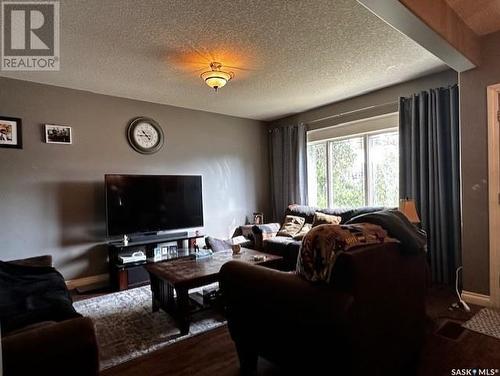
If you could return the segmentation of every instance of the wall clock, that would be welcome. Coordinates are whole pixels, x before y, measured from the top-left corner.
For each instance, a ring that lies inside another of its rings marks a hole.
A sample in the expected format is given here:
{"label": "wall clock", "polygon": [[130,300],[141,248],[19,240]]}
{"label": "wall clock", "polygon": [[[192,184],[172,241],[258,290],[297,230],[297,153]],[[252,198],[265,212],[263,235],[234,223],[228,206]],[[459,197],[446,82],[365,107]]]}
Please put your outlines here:
{"label": "wall clock", "polygon": [[147,154],[151,154],[160,150],[164,142],[164,136],[163,131],[159,124],[151,118],[143,117],[137,117],[130,122],[127,133],[128,140],[133,149],[140,153]]}

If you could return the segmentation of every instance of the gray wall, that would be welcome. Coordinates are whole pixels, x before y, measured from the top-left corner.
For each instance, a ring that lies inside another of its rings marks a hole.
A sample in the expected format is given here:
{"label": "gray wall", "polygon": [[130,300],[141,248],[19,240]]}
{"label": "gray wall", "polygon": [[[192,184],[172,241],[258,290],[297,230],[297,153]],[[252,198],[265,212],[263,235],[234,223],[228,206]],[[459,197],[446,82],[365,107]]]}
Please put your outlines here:
{"label": "gray wall", "polygon": [[486,88],[490,85],[500,83],[500,32],[481,38],[481,63],[480,67],[460,74],[461,126],[462,177],[463,212],[463,252],[464,278],[464,289],[473,292],[489,294],[489,261],[488,194],[487,125],[487,111]]}
{"label": "gray wall", "polygon": [[[207,234],[222,237],[230,236],[235,226],[245,223],[245,219],[255,211],[269,212],[267,141],[266,128],[262,122],[108,96],[15,80],[0,78],[0,115],[23,118],[23,150],[0,148],[0,226],[1,230],[0,258],[5,260],[49,253],[54,256],[55,264],[67,279],[106,273],[105,218],[103,178],[104,173],[171,174],[199,174],[203,176],[205,226]],[[125,132],[129,119],[142,115],[151,117],[161,124],[166,136],[166,145],[156,154],[147,156],[136,153],[127,143]],[[73,146],[42,143],[42,126],[45,122],[73,126]]]}
{"label": "gray wall", "polygon": [[[280,125],[289,123],[306,122],[347,113],[351,111],[356,111],[351,114],[335,117],[322,121],[313,123],[308,126],[309,130],[332,126],[338,124],[398,111],[398,99],[402,96],[407,96],[429,88],[444,87],[457,83],[457,73],[452,70],[446,70],[441,72],[375,91],[349,99],[327,105],[278,120],[272,123],[272,126]],[[371,106],[377,107],[361,111],[357,111]]]}

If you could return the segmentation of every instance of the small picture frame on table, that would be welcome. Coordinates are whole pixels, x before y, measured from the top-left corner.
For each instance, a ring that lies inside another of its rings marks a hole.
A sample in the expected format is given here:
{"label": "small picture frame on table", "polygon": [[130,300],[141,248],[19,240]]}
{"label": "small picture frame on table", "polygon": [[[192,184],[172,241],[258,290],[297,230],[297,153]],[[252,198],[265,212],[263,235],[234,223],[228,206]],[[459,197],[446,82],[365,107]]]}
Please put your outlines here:
{"label": "small picture frame on table", "polygon": [[45,124],[45,142],[55,144],[72,144],[72,131],[71,127],[67,126],[55,125],[49,124]]}
{"label": "small picture frame on table", "polygon": [[155,262],[162,261],[163,258],[162,247],[155,247],[153,251],[153,261]]}
{"label": "small picture frame on table", "polygon": [[263,213],[259,212],[255,213],[253,213],[253,220],[254,224],[259,225],[264,223],[264,218]]}
{"label": "small picture frame on table", "polygon": [[0,116],[0,147],[5,148],[13,148],[22,149],[22,120],[19,118]]}
{"label": "small picture frame on table", "polygon": [[160,247],[162,256],[172,256],[176,254],[178,250],[177,247],[177,245],[171,245],[165,244]]}
{"label": "small picture frame on table", "polygon": [[168,255],[168,246],[162,246],[160,247],[161,253],[161,255],[164,256]]}

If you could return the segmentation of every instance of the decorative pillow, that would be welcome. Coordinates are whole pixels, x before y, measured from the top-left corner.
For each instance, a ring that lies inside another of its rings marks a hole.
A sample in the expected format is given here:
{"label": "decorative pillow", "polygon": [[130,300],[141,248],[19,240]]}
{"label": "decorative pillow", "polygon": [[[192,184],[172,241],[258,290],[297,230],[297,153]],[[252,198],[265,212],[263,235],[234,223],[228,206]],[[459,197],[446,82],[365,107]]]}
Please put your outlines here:
{"label": "decorative pillow", "polygon": [[280,229],[280,224],[278,223],[267,223],[269,224],[265,224],[255,225],[252,228],[253,235],[254,234],[259,234],[266,235],[270,237],[275,236]]}
{"label": "decorative pillow", "polygon": [[311,230],[312,226],[313,225],[309,223],[305,223],[298,233],[293,236],[293,239],[298,240],[302,240],[305,235]]}
{"label": "decorative pillow", "polygon": [[208,235],[205,239],[205,243],[208,249],[210,249],[214,252],[218,252],[232,249],[232,245],[230,241],[216,238],[209,236]]}
{"label": "decorative pillow", "polygon": [[280,230],[277,234],[277,236],[292,237],[298,233],[304,225],[305,219],[301,217],[288,215],[285,218],[284,222]]}
{"label": "decorative pillow", "polygon": [[340,224],[341,220],[341,217],[333,215],[325,214],[320,212],[316,212],[314,216],[312,227],[316,227],[316,226],[324,224],[331,224],[336,225]]}
{"label": "decorative pillow", "polygon": [[254,225],[252,228],[253,236],[255,244],[254,243],[254,248],[258,250],[262,250],[264,241],[271,238],[275,237],[280,229],[280,223],[267,223],[269,224]]}

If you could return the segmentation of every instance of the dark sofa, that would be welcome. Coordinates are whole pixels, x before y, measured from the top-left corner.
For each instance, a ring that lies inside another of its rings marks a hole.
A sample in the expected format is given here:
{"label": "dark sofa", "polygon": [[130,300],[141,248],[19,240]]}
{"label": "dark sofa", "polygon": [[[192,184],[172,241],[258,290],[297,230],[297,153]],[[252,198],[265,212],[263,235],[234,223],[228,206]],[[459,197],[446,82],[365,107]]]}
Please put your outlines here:
{"label": "dark sofa", "polygon": [[[2,332],[1,344],[2,348],[3,369],[4,375],[97,375],[99,370],[98,351],[94,327],[91,319],[83,317],[76,317],[60,321],[47,320],[40,322],[34,322],[6,333]],[[52,256],[41,256],[32,258],[7,262],[8,265],[18,265],[41,269],[52,267]],[[26,304],[31,306],[34,300],[27,300]],[[65,283],[61,275],[61,283]]]}
{"label": "dark sofa", "polygon": [[259,355],[277,364],[290,374],[373,375],[411,375],[424,338],[426,275],[425,254],[406,255],[401,252],[401,244],[389,244],[367,246],[340,254],[334,267],[331,284],[315,284],[305,280],[294,273],[279,271],[232,261],[221,267],[220,284],[225,304],[229,330],[236,346],[242,371],[253,372]]}
{"label": "dark sofa", "polygon": [[[270,224],[256,225],[252,227],[255,244],[255,248],[264,252],[284,257],[283,270],[295,270],[298,253],[300,248],[301,240],[295,240],[290,237],[276,236],[276,232],[280,229],[281,224],[277,223],[268,223]],[[359,215],[373,212],[383,210],[383,207],[365,207],[353,209],[339,208],[320,208],[311,206],[295,205],[290,205],[287,209],[285,215],[291,215],[305,218],[305,223],[313,223],[314,216],[315,212],[319,212],[331,215],[340,216],[342,224]]]}

